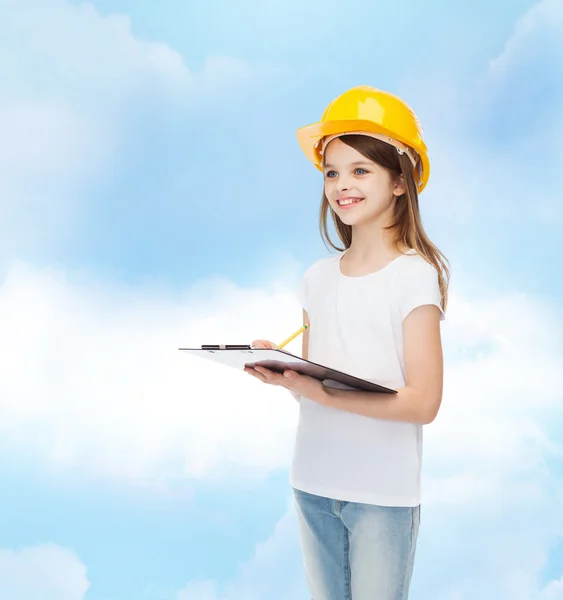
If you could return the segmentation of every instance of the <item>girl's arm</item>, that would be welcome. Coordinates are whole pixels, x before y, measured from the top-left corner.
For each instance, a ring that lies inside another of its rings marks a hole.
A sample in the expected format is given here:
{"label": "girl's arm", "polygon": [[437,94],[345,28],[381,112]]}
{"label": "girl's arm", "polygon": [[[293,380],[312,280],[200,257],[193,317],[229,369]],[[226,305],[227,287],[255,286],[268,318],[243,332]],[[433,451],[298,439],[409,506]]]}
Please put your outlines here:
{"label": "girl's arm", "polygon": [[443,359],[440,329],[440,311],[435,305],[425,305],[415,309],[405,319],[403,325],[404,358],[406,373],[406,386],[399,389],[397,394],[387,394],[326,388],[323,404],[346,411],[374,418],[421,424],[430,424],[436,417],[442,400],[443,382]]}
{"label": "girl's arm", "polygon": [[[309,333],[309,329],[307,329],[303,332],[302,343],[302,359],[308,360]],[[303,325],[309,325],[309,320],[308,313],[303,309]]]}
{"label": "girl's arm", "polygon": [[[308,358],[309,336],[309,329],[306,329],[302,335],[302,356],[306,361]],[[303,324],[309,324],[309,320],[308,313],[303,309]],[[300,401],[300,395],[295,392],[290,390],[291,394],[296,401]]]}

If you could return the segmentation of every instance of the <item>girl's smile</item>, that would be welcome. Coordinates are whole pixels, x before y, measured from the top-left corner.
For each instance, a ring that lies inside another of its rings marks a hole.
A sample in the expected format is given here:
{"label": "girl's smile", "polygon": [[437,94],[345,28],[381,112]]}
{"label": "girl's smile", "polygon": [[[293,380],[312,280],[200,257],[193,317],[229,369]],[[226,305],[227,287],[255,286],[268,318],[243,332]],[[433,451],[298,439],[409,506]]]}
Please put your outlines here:
{"label": "girl's smile", "polygon": [[339,208],[343,210],[347,210],[356,206],[363,202],[366,199],[359,197],[346,196],[344,197],[339,197],[336,201]]}

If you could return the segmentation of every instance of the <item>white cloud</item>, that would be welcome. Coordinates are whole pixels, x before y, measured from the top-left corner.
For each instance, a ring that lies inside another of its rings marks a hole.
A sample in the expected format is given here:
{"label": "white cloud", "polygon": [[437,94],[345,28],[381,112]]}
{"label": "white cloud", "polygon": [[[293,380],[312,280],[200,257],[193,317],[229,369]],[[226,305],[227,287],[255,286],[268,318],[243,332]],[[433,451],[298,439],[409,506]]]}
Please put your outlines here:
{"label": "white cloud", "polygon": [[[501,120],[510,121],[512,133],[509,137],[516,148],[522,147],[522,159],[533,164],[536,170],[529,172],[528,177],[535,187],[529,192],[531,197],[539,197],[539,207],[534,211],[542,222],[554,215],[559,221],[562,214],[551,197],[555,194],[557,179],[553,179],[552,186],[548,183],[563,162],[563,150],[560,143],[563,132],[563,43],[563,4],[558,0],[541,0],[526,12],[516,23],[513,34],[506,43],[501,53],[490,61],[487,76],[490,98],[486,100],[494,105],[494,112]],[[529,148],[537,148],[537,158],[530,153]],[[524,176],[520,173],[516,180],[520,183]]]}
{"label": "white cloud", "polygon": [[[563,358],[559,340],[563,328],[557,306],[525,294],[492,294],[480,289],[481,300],[472,302],[453,297],[444,342],[448,352],[443,406],[437,421],[425,432],[425,462],[423,521],[414,589],[414,599],[431,597],[462,600],[508,598],[512,600],[531,600],[538,591],[538,580],[548,560],[549,549],[563,533],[563,517],[559,508],[563,503],[563,488],[552,465],[561,460],[563,442],[557,424],[563,422],[563,373],[560,368]],[[435,564],[440,564],[438,578]]]}
{"label": "white cloud", "polygon": [[[122,102],[125,91],[132,91],[145,80],[160,81],[161,85],[185,85],[191,76],[181,55],[164,43],[145,41],[134,36],[129,18],[124,15],[101,15],[90,2],[76,4],[63,0],[27,0],[23,2],[3,0],[2,45],[3,64],[8,66],[8,78],[3,80],[2,85],[13,96],[27,92],[39,97],[49,97],[58,91],[66,97],[96,108],[108,105],[110,101]],[[87,97],[95,93],[97,97]]]}
{"label": "white cloud", "polygon": [[[542,55],[549,60],[563,61],[563,48],[560,42],[563,29],[563,4],[558,0],[541,0],[526,12],[517,22],[512,36],[507,41],[501,53],[490,61],[489,67],[491,72],[499,75],[519,63],[526,63],[532,55]],[[563,66],[561,61],[559,66]]]}
{"label": "white cloud", "polygon": [[563,600],[563,577],[557,581],[553,581],[548,584],[537,597],[535,600]]}
{"label": "white cloud", "polygon": [[296,416],[296,402],[281,388],[268,389],[248,375],[182,354],[176,348],[224,340],[249,342],[258,337],[285,338],[302,316],[292,293],[281,290],[245,290],[223,281],[202,283],[185,293],[107,287],[84,279],[70,283],[63,272],[52,270],[36,271],[22,265],[11,269],[0,290],[0,399],[0,432],[13,442],[32,446],[39,455],[61,466],[79,465],[83,468],[130,477],[223,476],[238,468],[261,473],[287,466]]}
{"label": "white cloud", "polygon": [[284,600],[288,598],[295,600],[307,597],[301,558],[299,554],[297,525],[292,505],[276,524],[273,533],[265,542],[257,544],[254,554],[250,559],[239,566],[236,578],[231,582],[223,586],[209,580],[192,582],[180,591],[174,600],[262,600],[266,598],[270,600]]}
{"label": "white cloud", "polygon": [[1,0],[3,17],[0,26],[0,60],[3,67],[3,76],[0,82],[3,135],[0,141],[0,174],[19,178],[26,174],[70,178],[84,169],[90,171],[95,164],[111,160],[116,134],[116,123],[136,94],[149,91],[151,85],[164,86],[171,92],[178,87],[186,86],[190,79],[190,74],[181,56],[164,44],[147,42],[134,38],[128,18],[124,16],[101,16],[90,3],[76,5],[64,0],[14,2]]}
{"label": "white cloud", "polygon": [[0,587],[2,600],[83,600],[90,585],[86,575],[86,568],[72,552],[53,544],[22,548],[17,551],[0,549]]}
{"label": "white cloud", "polygon": [[[426,220],[438,224],[437,234],[453,248],[466,238],[463,226],[474,222],[481,234],[500,235],[505,239],[518,228],[524,231],[552,228],[547,238],[560,236],[557,228],[563,221],[558,174],[563,163],[563,148],[560,142],[563,135],[563,4],[560,0],[543,0],[533,5],[515,24],[514,29],[499,53],[491,58],[484,72],[468,79],[465,72],[449,73],[423,71],[402,84],[406,96],[411,97],[424,126],[431,162],[431,174],[428,188],[420,198]],[[445,221],[448,227],[439,227]]]}
{"label": "white cloud", "polygon": [[[0,0],[0,68],[2,75],[0,82],[0,191],[0,261],[19,256],[25,251],[40,249],[43,255],[72,234],[72,218],[82,210],[86,197],[83,190],[95,180],[99,184],[106,172],[114,168],[129,136],[143,129],[148,114],[178,115],[179,121],[204,109],[211,98],[248,86],[253,71],[245,62],[230,57],[209,57],[200,72],[190,71],[180,53],[164,43],[143,40],[133,34],[129,17],[122,15],[102,16],[90,2],[78,4],[64,0]],[[142,118],[135,116],[138,110],[146,112]]]}
{"label": "white cloud", "polygon": [[[449,355],[445,381],[445,398],[440,416],[429,430],[430,445],[427,452],[435,471],[458,473],[467,466],[474,467],[477,459],[482,460],[480,474],[491,473],[496,477],[499,470],[504,473],[537,467],[546,454],[559,455],[560,449],[549,438],[543,426],[559,408],[563,383],[563,374],[560,369],[561,351],[557,337],[552,334],[561,328],[560,316],[555,306],[548,302],[522,294],[502,295],[489,295],[487,299],[471,302],[453,296],[449,316],[449,327],[444,329],[444,344]],[[446,455],[441,450],[446,443],[451,448]],[[479,444],[475,444],[475,432],[479,433]]]}

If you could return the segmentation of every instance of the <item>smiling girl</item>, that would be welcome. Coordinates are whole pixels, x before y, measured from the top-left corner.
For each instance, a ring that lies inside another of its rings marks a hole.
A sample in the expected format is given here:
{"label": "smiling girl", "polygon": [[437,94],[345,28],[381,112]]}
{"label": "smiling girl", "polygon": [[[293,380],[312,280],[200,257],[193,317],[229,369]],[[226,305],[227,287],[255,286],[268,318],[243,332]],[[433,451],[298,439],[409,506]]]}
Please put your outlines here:
{"label": "smiling girl", "polygon": [[[396,389],[397,395],[327,388],[320,381],[289,371],[281,375],[260,367],[245,370],[265,383],[285,386],[300,402],[300,412],[291,477],[300,529],[301,544],[309,588],[313,600],[404,600],[408,598],[420,521],[421,489],[422,429],[436,418],[442,399],[443,369],[440,325],[445,316],[449,275],[446,259],[425,234],[419,211],[419,197],[429,178],[429,161],[418,118],[400,98],[366,85],[349,90],[330,103],[319,122],[298,130],[298,140],[306,156],[323,173],[324,187],[321,208],[321,235],[338,253],[317,261],[305,272],[299,291],[304,323],[310,325],[303,337],[303,357],[353,375]],[[329,213],[344,248],[334,245],[328,233]],[[255,340],[255,347],[276,347],[271,341]]]}

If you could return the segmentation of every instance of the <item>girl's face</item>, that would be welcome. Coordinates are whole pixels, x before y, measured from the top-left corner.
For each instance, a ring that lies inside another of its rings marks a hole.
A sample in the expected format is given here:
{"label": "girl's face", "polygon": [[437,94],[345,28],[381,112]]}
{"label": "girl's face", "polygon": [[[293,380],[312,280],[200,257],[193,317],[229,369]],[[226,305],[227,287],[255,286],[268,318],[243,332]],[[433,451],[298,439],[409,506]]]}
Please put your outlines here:
{"label": "girl's face", "polygon": [[343,223],[351,226],[371,222],[380,222],[389,218],[392,214],[394,199],[405,192],[405,187],[401,179],[392,177],[388,170],[370,160],[337,138],[329,143],[325,151],[324,180],[324,190],[331,207],[339,217]]}

